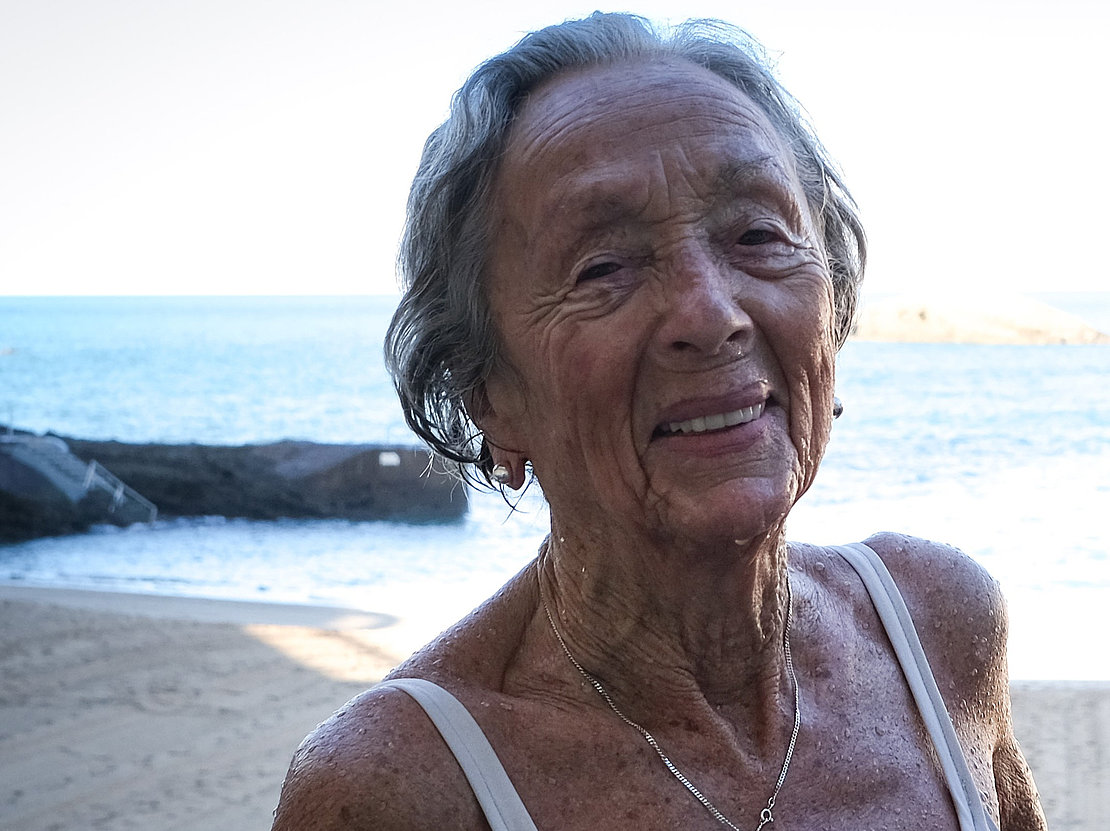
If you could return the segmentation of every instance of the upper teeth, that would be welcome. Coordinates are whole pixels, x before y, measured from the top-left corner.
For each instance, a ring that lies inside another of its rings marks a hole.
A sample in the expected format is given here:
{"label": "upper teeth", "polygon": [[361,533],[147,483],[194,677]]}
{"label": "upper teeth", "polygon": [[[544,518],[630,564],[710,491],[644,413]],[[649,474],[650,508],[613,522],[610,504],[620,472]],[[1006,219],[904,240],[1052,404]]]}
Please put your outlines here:
{"label": "upper teeth", "polygon": [[668,433],[700,433],[732,426],[752,421],[759,417],[764,409],[764,403],[725,413],[695,418],[685,421],[668,423],[665,428]]}

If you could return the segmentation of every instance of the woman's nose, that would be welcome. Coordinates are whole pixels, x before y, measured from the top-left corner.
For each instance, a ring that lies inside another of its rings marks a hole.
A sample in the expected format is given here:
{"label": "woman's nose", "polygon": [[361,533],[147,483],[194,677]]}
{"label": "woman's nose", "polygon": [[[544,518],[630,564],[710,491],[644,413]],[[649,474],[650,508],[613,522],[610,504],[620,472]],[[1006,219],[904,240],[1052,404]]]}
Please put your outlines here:
{"label": "woman's nose", "polygon": [[754,323],[744,308],[739,293],[740,275],[733,274],[728,267],[703,255],[689,257],[664,280],[664,307],[658,342],[669,360],[690,361],[732,361],[746,352],[754,333]]}

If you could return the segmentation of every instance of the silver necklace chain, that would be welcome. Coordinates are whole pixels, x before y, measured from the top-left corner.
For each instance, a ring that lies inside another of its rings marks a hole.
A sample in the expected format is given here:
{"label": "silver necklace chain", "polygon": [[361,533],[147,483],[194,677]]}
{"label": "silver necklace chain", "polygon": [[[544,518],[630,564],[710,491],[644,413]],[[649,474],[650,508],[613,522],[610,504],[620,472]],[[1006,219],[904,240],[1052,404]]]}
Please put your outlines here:
{"label": "silver necklace chain", "polygon": [[[739,827],[725,816],[672,762],[649,731],[625,715],[618,707],[605,687],[576,660],[559,631],[545,599],[543,599],[543,606],[553,632],[567,658],[584,679],[588,682],[612,710],[623,722],[637,731],[655,752],[669,772],[696,798],[717,821],[736,831],[740,831]],[[792,732],[779,777],[765,807],[760,814],[760,820],[755,831],[760,831],[766,825],[775,821],[772,813],[788,772],[800,730],[801,714],[799,687],[793,664],[789,632],[792,613],[792,595],[790,583],[787,576],[787,608],[784,623],[783,647],[787,672],[792,685],[794,700],[794,719]]]}

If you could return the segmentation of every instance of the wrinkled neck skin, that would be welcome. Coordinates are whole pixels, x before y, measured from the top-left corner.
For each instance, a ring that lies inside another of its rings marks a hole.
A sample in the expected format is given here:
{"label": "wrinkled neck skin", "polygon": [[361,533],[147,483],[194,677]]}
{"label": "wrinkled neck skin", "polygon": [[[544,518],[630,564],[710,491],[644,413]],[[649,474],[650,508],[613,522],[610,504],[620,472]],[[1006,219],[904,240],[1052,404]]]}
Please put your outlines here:
{"label": "wrinkled neck skin", "polygon": [[[787,606],[787,550],[781,521],[758,539],[718,544],[717,550],[683,550],[672,543],[661,545],[645,539],[614,539],[616,532],[593,538],[570,525],[559,523],[553,514],[552,534],[542,547],[537,563],[540,595],[576,660],[605,686],[624,713],[641,724],[664,723],[701,705],[727,716],[730,709],[740,707],[750,718],[781,713],[792,693],[785,669],[783,629]],[[538,610],[547,625],[544,608]]]}

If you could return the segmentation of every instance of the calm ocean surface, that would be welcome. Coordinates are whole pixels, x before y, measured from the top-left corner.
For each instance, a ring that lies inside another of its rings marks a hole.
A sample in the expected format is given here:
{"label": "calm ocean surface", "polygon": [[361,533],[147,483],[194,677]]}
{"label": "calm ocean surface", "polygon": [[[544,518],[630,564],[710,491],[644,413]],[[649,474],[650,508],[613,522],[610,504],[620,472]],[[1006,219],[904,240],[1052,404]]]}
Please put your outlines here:
{"label": "calm ocean surface", "polygon": [[[1109,679],[1110,653],[1101,646],[1110,618],[1110,347],[1021,347],[850,343],[840,355],[838,392],[846,405],[816,484],[792,514],[792,538],[832,544],[861,539],[878,530],[897,530],[954,543],[984,564],[1001,582],[1011,604],[1011,671],[1016,678]],[[0,423],[87,438],[229,444],[296,438],[327,442],[404,442],[410,440],[381,361],[380,346],[394,298],[0,298]],[[535,493],[513,517],[497,496],[474,495],[467,519],[446,526],[334,521],[247,522],[212,518],[178,521],[0,547],[0,582],[241,599],[350,605],[448,624],[492,592],[531,558],[545,531],[544,509]],[[1048,298],[1110,332],[1110,293]]]}

